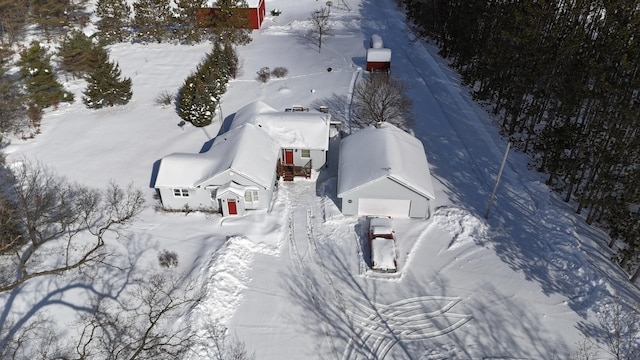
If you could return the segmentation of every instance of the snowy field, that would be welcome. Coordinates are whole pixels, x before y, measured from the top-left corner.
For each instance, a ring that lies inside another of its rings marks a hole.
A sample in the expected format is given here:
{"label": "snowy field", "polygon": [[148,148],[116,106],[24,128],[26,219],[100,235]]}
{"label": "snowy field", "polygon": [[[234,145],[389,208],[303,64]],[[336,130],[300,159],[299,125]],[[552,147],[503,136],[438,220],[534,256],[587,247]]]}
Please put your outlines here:
{"label": "snowy field", "polygon": [[[337,0],[331,8],[332,34],[325,39],[321,53],[308,35],[310,13],[323,3],[310,0],[267,0],[267,17],[261,29],[253,32],[253,42],[239,49],[243,74],[232,81],[213,124],[204,128],[178,127],[180,120],[173,108],[154,106],[154,100],[164,89],[174,93],[210,49],[210,44],[183,46],[167,44],[116,44],[109,53],[133,83],[133,99],[125,106],[94,111],[84,107],[80,101],[45,113],[41,134],[30,140],[14,140],[7,150],[10,161],[39,160],[73,181],[103,188],[111,178],[121,184],[131,183],[145,191],[149,206],[123,236],[139,258],[137,265],[140,269],[157,267],[157,253],[164,249],[179,253],[179,270],[192,274],[206,290],[207,299],[183,319],[198,329],[210,322],[221,323],[261,359],[546,359],[571,353],[598,309],[616,294],[640,298],[622,271],[609,264],[604,234],[591,228],[544,185],[544,176],[528,170],[526,157],[512,150],[488,221],[484,216],[506,144],[500,137],[488,114],[476,105],[432,45],[416,39],[408,30],[403,15],[392,0],[349,0],[350,11]],[[423,142],[431,167],[436,196],[433,216],[427,220],[393,219],[398,249],[398,274],[372,273],[367,266],[366,220],[342,215],[336,195],[337,141],[331,143],[329,166],[309,179],[280,184],[271,212],[255,211],[244,217],[224,218],[217,214],[158,212],[152,176],[154,167],[161,158],[173,152],[199,152],[230,120],[237,109],[258,99],[280,110],[299,104],[308,107],[328,105],[336,119],[346,120],[350,88],[362,76],[368,39],[376,32],[393,52],[391,74],[409,83],[416,121],[413,132]],[[56,291],[37,293],[24,292],[9,305],[17,314],[38,303],[39,311],[51,315],[73,315],[73,309],[51,300],[64,299],[67,303],[82,304],[85,294],[77,289],[72,292]],[[289,76],[262,84],[255,73],[264,67],[287,67]],[[65,82],[79,100],[85,84],[78,80]],[[283,13],[273,18],[268,12],[277,7]],[[202,358],[194,348],[194,359]]]}

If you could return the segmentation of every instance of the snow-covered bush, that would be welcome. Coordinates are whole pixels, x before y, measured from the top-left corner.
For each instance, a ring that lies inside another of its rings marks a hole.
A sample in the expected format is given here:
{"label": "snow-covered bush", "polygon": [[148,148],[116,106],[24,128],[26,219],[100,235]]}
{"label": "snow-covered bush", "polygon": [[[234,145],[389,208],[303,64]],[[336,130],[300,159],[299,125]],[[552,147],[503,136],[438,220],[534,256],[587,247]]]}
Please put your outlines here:
{"label": "snow-covered bush", "polygon": [[271,76],[271,72],[269,68],[270,67],[262,67],[258,72],[258,80],[263,83],[265,83],[269,81]]}
{"label": "snow-covered bush", "polygon": [[288,70],[287,68],[283,67],[276,67],[271,71],[271,75],[277,78],[282,78],[287,76],[289,71]]}
{"label": "snow-covered bush", "polygon": [[177,253],[173,251],[163,250],[158,256],[159,263],[161,267],[168,268],[174,268],[178,266],[178,255]]}

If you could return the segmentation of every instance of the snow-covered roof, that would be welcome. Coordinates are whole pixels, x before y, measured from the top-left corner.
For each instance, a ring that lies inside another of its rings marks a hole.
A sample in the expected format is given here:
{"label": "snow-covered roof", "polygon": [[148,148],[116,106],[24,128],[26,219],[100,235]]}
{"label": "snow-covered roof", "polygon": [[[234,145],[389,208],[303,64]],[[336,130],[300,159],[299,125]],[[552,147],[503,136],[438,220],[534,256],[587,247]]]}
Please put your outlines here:
{"label": "snow-covered roof", "polygon": [[366,61],[369,62],[390,62],[391,60],[391,49],[385,48],[370,48],[368,49],[367,50],[367,56]]}
{"label": "snow-covered roof", "polygon": [[[261,0],[246,0],[247,4],[249,8],[257,8]],[[212,7],[216,7],[217,5],[217,1],[213,0],[215,1],[211,1],[210,3]]]}
{"label": "snow-covered roof", "polygon": [[223,195],[228,192],[234,193],[235,194],[240,197],[244,196],[245,190],[246,190],[246,186],[242,186],[232,181],[233,182],[230,182],[225,185],[219,187],[216,192],[216,199],[220,199],[222,195]]}
{"label": "snow-covered roof", "polygon": [[338,197],[342,197],[344,193],[354,190],[383,177],[387,177],[430,199],[434,200],[434,194],[428,162],[423,145],[420,140],[391,124],[387,123],[382,123],[379,128],[372,126],[363,129],[341,140],[338,176]]}
{"label": "snow-covered roof", "polygon": [[252,124],[247,124],[231,130],[215,138],[211,147],[207,152],[195,154],[174,153],[164,157],[161,161],[155,183],[155,187],[197,187],[212,177],[229,169],[254,181],[262,186],[270,188],[280,148],[265,131]]}
{"label": "snow-covered roof", "polygon": [[211,166],[211,161],[206,154],[180,153],[173,153],[162,158],[155,181],[155,187],[194,187],[197,182],[208,174]]}
{"label": "snow-covered roof", "polygon": [[262,128],[283,148],[295,148],[321,150],[328,150],[329,143],[330,119],[330,115],[325,113],[317,112],[284,112],[278,111],[261,101],[255,101],[245,106],[237,111],[230,127],[232,129],[248,123],[254,124]]}

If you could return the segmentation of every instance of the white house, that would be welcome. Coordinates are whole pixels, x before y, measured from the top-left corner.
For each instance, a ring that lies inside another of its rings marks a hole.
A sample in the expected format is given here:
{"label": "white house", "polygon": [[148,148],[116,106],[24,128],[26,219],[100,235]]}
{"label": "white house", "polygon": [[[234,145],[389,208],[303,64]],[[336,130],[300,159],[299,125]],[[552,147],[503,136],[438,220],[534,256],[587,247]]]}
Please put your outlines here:
{"label": "white house", "polygon": [[301,170],[319,169],[326,165],[329,146],[330,126],[331,115],[326,113],[311,111],[279,111],[260,101],[255,101],[245,106],[237,111],[231,124],[230,130],[246,124],[253,124],[265,130],[280,147],[279,161],[281,165]]}
{"label": "white house", "polygon": [[245,124],[216,137],[210,149],[204,153],[193,154],[177,153],[171,154],[161,159],[154,186],[159,192],[164,209],[183,210],[187,209],[220,211],[224,215],[243,215],[247,209],[269,209],[278,177],[277,165],[280,148],[267,133],[254,124]]}
{"label": "white house", "polygon": [[340,144],[337,197],[341,199],[342,214],[359,216],[376,215],[397,217],[428,218],[431,212],[431,201],[435,199],[428,162],[423,145],[420,140],[389,123],[381,123],[378,128],[372,125],[342,139]]}

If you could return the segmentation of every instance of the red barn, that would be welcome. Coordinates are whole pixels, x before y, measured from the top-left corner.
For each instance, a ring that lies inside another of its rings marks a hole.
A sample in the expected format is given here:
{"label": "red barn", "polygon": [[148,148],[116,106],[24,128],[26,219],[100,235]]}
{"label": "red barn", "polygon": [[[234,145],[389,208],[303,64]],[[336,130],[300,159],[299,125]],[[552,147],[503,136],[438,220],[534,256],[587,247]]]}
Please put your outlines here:
{"label": "red barn", "polygon": [[[248,8],[241,10],[246,12],[246,17],[249,21],[250,26],[254,29],[259,29],[261,26],[266,14],[265,3],[266,0],[247,0]],[[216,3],[214,2],[213,6],[209,8],[201,8],[197,10],[196,15],[199,28],[200,27],[211,27],[215,25],[216,9]]]}
{"label": "red barn", "polygon": [[249,12],[247,16],[253,29],[259,29],[261,26],[266,14],[265,5],[265,0],[247,0],[249,7]]}
{"label": "red barn", "polygon": [[366,71],[382,71],[386,72],[390,71],[391,59],[391,50],[387,48],[367,48],[366,65]]}

